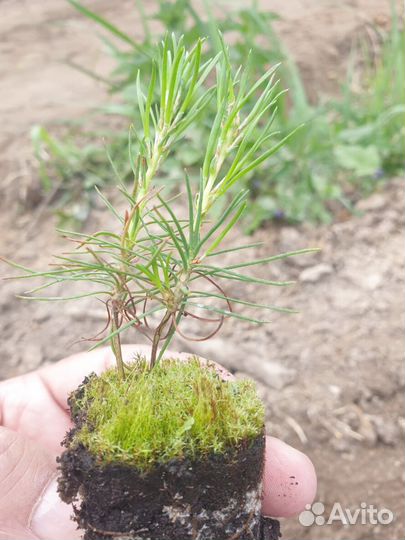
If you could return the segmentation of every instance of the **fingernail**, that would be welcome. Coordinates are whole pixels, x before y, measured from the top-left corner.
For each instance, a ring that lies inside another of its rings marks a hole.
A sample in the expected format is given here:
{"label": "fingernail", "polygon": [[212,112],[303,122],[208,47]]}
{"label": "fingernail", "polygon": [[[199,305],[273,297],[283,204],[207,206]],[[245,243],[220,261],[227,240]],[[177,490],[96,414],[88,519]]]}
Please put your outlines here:
{"label": "fingernail", "polygon": [[31,530],[43,540],[75,540],[81,537],[80,533],[77,529],[77,525],[72,521],[71,516],[73,512],[72,506],[62,502],[57,492],[57,481],[55,477],[48,485],[34,509],[32,514],[31,523]]}

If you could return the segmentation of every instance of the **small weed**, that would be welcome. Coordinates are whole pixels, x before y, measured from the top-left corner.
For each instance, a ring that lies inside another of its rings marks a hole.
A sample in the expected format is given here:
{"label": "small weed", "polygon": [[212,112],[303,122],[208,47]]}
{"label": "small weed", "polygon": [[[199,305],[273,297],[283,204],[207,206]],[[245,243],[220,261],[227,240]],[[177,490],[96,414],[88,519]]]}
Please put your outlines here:
{"label": "small weed", "polygon": [[396,174],[405,167],[404,149],[405,133],[405,32],[393,10],[392,27],[387,36],[379,36],[382,42],[381,53],[375,60],[370,51],[366,52],[360,89],[353,90],[351,83],[352,74],[348,77],[348,81],[343,89],[343,101],[332,103],[337,114],[338,140],[334,148],[334,154],[338,165],[350,171],[354,178],[354,184],[367,193],[372,191],[379,179]]}

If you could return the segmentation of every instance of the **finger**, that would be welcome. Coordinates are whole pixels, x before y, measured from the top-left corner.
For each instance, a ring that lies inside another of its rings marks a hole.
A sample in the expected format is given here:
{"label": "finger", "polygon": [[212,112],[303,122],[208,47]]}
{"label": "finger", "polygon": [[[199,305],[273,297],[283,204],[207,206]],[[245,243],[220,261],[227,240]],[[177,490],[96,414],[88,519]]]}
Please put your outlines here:
{"label": "finger", "polygon": [[278,517],[290,517],[300,513],[304,509],[306,504],[311,504],[315,498],[317,487],[317,482],[315,470],[311,461],[306,455],[274,437],[266,437],[266,455],[264,477],[262,512],[265,516]]}
{"label": "finger", "polygon": [[55,456],[61,452],[60,443],[66,432],[70,427],[70,420],[68,414],[56,404],[51,393],[41,379],[37,371],[29,374],[4,381],[0,385],[0,425],[18,432],[39,444],[48,452]]}
{"label": "finger", "polygon": [[70,519],[71,507],[61,502],[56,492],[56,484],[54,479],[56,474],[56,466],[53,459],[44,451],[26,438],[7,428],[0,427],[0,540],[7,540],[16,539],[23,540],[44,539],[72,540],[80,538],[75,525]]}

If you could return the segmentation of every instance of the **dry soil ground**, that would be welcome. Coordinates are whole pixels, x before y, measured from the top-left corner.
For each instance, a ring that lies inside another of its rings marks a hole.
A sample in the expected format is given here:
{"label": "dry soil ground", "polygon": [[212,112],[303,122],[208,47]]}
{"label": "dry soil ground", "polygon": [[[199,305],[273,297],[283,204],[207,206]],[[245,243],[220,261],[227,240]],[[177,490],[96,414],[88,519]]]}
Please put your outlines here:
{"label": "dry soil ground", "polygon": [[[403,339],[403,268],[404,264],[402,182],[398,179],[386,184],[370,198],[358,204],[359,214],[328,227],[271,227],[256,234],[264,243],[258,254],[309,246],[322,247],[322,253],[271,267],[271,275],[297,279],[297,285],[290,289],[265,291],[249,288],[239,292],[249,297],[299,308],[300,315],[275,317],[270,326],[252,329],[242,323],[229,323],[220,336],[194,350],[221,362],[240,376],[254,376],[268,407],[268,430],[311,455],[319,474],[319,499],[329,512],[335,502],[354,511],[363,502],[392,510],[396,517],[391,525],[320,526],[302,527],[295,518],[284,522],[285,539],[400,539],[404,537],[404,400]],[[27,196],[37,184],[27,132],[35,122],[50,124],[64,118],[75,118],[104,99],[104,91],[97,84],[67,67],[63,62],[71,59],[102,70],[109,69],[91,25],[61,0],[0,0],[0,86],[1,254],[33,266],[44,267],[51,253],[59,252],[62,246],[54,231],[54,219],[45,211],[38,220],[38,209],[27,206]],[[370,24],[386,25],[389,20],[389,1],[376,0],[348,0],[339,2],[311,0],[261,1],[283,17],[277,27],[297,60],[312,95],[335,92],[352,40]],[[29,304],[15,299],[14,293],[24,291],[23,283],[0,282],[1,338],[0,379],[16,375],[84,348],[83,344],[69,346],[76,337],[94,335],[102,323],[100,309],[92,304],[77,305]],[[139,31],[139,25],[133,16],[132,1],[113,2],[94,0],[88,3],[124,26]],[[92,229],[109,218],[103,209],[95,208],[88,226]],[[178,348],[191,351],[191,343],[177,341]]]}

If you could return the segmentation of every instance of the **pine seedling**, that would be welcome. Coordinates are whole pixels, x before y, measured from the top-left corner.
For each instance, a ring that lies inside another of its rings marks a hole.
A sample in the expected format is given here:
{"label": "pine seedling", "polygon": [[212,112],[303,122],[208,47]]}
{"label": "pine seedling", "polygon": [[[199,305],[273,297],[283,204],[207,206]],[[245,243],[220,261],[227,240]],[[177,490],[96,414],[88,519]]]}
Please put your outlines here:
{"label": "pine seedling", "polygon": [[[123,216],[103,194],[99,195],[117,220],[118,230],[100,231],[93,234],[71,232],[67,235],[77,244],[74,252],[57,257],[57,264],[49,270],[38,272],[15,263],[9,263],[23,271],[19,278],[45,278],[45,284],[26,292],[25,298],[60,300],[93,296],[104,301],[107,317],[105,335],[98,340],[96,346],[109,342],[115,355],[119,375],[124,378],[127,367],[122,359],[121,334],[134,326],[151,340],[150,368],[161,359],[176,332],[186,337],[180,327],[183,317],[189,316],[216,326],[204,339],[212,336],[219,330],[226,318],[231,317],[258,324],[266,321],[241,314],[234,306],[247,306],[262,310],[292,311],[227,296],[223,285],[225,281],[281,287],[290,283],[253,277],[244,273],[243,269],[311,251],[307,249],[251,260],[243,260],[244,250],[256,244],[222,248],[224,240],[236,226],[245,209],[248,190],[236,188],[239,181],[251,173],[281,147],[292,134],[272,146],[272,126],[277,110],[277,101],[282,92],[276,79],[276,66],[268,70],[253,86],[249,86],[249,65],[232,73],[228,51],[220,36],[222,47],[220,54],[204,62],[200,59],[204,41],[200,40],[188,51],[182,40],[168,35],[160,45],[145,94],[138,76],[136,94],[142,124],[131,129],[130,151],[129,155],[134,175],[133,185],[129,188],[121,182],[119,188],[126,200],[127,208]],[[184,194],[187,210],[185,217],[178,217],[178,199],[170,199],[165,189],[155,187],[159,170],[175,145],[186,137],[189,129],[199,121],[211,99],[216,103],[216,114],[206,148],[197,186],[184,172]],[[37,297],[39,291],[65,281],[82,281],[100,285],[97,290],[70,297]],[[240,263],[221,264],[224,255],[232,252],[241,253]],[[218,216],[214,210],[226,196],[230,199]],[[256,99],[254,107],[246,109],[253,95]],[[209,284],[212,291],[202,290],[201,282]],[[254,131],[258,135],[253,145],[251,135]],[[150,318],[159,319],[153,329]],[[202,83],[212,81],[211,87]],[[196,315],[204,311],[206,316]]]}

